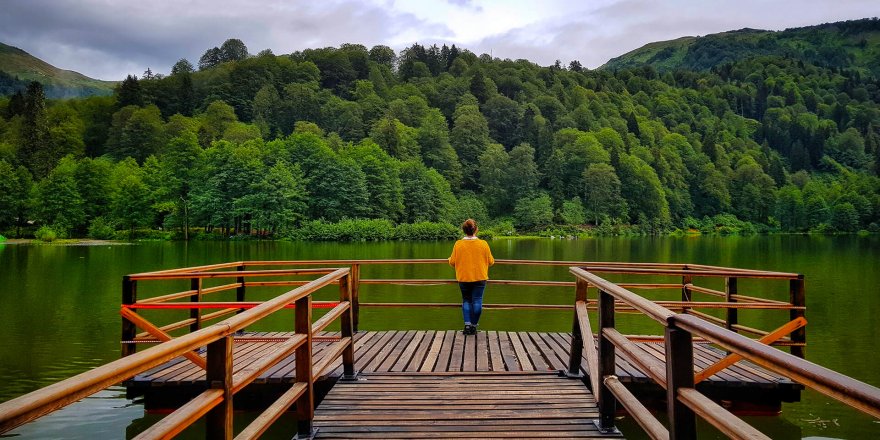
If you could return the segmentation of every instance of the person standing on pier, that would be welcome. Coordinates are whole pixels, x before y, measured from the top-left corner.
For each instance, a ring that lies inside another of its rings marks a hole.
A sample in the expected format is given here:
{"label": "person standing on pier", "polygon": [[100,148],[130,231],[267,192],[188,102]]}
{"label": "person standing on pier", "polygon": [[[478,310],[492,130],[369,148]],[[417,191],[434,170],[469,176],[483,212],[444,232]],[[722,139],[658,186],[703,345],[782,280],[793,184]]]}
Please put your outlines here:
{"label": "person standing on pier", "polygon": [[482,301],[484,292],[488,279],[488,268],[493,265],[495,261],[487,242],[476,237],[477,227],[476,222],[472,219],[468,219],[461,225],[465,237],[457,241],[448,260],[450,265],[454,267],[462,296],[462,309],[464,321],[464,335],[475,335],[482,310]]}

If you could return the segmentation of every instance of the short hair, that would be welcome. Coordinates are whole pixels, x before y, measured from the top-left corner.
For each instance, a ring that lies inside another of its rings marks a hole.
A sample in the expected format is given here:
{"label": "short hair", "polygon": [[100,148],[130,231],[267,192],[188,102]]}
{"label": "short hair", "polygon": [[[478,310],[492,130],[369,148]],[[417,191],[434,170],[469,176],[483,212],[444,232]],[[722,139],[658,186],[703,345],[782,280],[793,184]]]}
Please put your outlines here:
{"label": "short hair", "polygon": [[477,229],[477,225],[474,219],[467,219],[461,226],[463,231],[466,235],[470,236],[474,235]]}

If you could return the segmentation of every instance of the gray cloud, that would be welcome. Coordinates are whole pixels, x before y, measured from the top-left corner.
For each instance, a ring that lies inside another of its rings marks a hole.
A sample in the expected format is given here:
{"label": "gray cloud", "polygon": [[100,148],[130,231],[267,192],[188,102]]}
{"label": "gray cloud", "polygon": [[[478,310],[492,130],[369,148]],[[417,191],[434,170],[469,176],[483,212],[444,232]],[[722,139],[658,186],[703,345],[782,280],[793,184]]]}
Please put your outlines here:
{"label": "gray cloud", "polygon": [[183,57],[195,63],[204,51],[230,38],[241,38],[253,54],[268,47],[276,53],[286,53],[311,47],[335,46],[347,42],[355,42],[367,45],[382,44],[405,32],[428,31],[437,35],[452,35],[443,24],[427,23],[413,15],[352,1],[298,2],[274,1],[253,6],[206,0],[183,2],[105,2],[97,0],[63,1],[54,2],[51,8],[29,1],[6,1],[0,19],[0,41],[19,47],[58,67],[74,70],[100,79],[120,79],[128,73],[141,74],[148,66],[156,72],[167,72],[176,60]]}
{"label": "gray cloud", "polygon": [[565,62],[576,59],[586,66],[595,68],[613,58],[652,42],[740,29],[746,27],[774,30],[880,15],[880,4],[874,0],[851,0],[832,2],[817,0],[783,0],[770,2],[759,0],[719,1],[683,1],[619,0],[593,10],[578,11],[572,19],[541,22],[487,38],[469,46],[473,50],[504,58],[525,58],[543,65],[548,65],[559,59]]}
{"label": "gray cloud", "polygon": [[[402,12],[393,0],[360,1],[356,0],[242,2],[233,0],[211,0],[124,2],[105,0],[58,0],[51,3],[26,0],[5,0],[0,18],[0,41],[23,49],[56,66],[77,71],[96,78],[117,80],[129,73],[139,74],[149,67],[155,72],[167,72],[177,59],[186,58],[195,63],[206,49],[219,45],[228,38],[240,38],[254,54],[266,47],[279,54],[314,47],[337,46],[348,41],[365,45],[386,44],[399,50],[412,43],[453,43],[478,53],[489,53],[502,58],[524,58],[547,66],[558,58],[565,63],[576,58],[589,67],[597,67],[609,59],[653,41],[746,28],[778,29],[880,15],[880,5],[874,0],[776,0],[701,1],[697,0],[607,0],[597,7],[595,2],[574,2],[551,6],[554,16],[475,41],[465,41],[456,36],[450,17]],[[464,14],[489,14],[506,6],[468,0],[445,0]]]}

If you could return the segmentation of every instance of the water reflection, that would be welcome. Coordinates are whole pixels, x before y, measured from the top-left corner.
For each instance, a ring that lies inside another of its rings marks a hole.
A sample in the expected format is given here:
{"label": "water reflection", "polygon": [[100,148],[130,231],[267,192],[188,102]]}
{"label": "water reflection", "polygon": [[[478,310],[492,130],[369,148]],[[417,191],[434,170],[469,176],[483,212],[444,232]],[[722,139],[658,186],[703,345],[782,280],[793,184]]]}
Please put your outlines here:
{"label": "water reflection", "polygon": [[[197,242],[189,243],[146,243],[129,246],[0,245],[0,383],[1,402],[118,358],[120,279],[123,274],[159,269],[240,260],[375,258],[446,258],[452,246],[449,242],[328,243],[256,242]],[[880,327],[873,324],[880,312],[880,270],[880,237],[781,236],[765,237],[608,238],[581,240],[497,240],[490,242],[495,258],[615,261],[689,262],[805,273],[807,281],[808,359],[875,385],[880,385],[879,359],[875,348],[880,342]],[[22,438],[130,438],[162,416],[144,413],[140,405],[124,398],[124,390],[117,387],[100,393],[10,433]],[[802,403],[785,405],[783,416],[748,419],[773,438],[799,438],[806,435],[845,438],[877,437],[880,427],[874,420],[812,392],[805,392]],[[382,309],[362,309],[362,329],[458,329],[460,317],[457,309]],[[571,327],[569,311],[488,310],[481,327],[500,330],[568,331]],[[455,286],[398,287],[364,286],[361,301],[418,302],[457,302]],[[486,302],[566,304],[572,300],[572,291],[555,288],[511,288],[489,285]],[[443,265],[364,267],[364,278],[452,278],[452,269]],[[498,266],[489,274],[495,279],[570,279],[566,268]],[[740,312],[741,323],[773,329],[786,318],[782,312]],[[743,282],[739,291],[787,300],[787,286]],[[632,332],[657,333],[660,328],[634,317],[622,316],[618,322]],[[288,329],[293,315],[286,310],[253,330]],[[287,419],[267,437],[289,438],[295,423]],[[151,285],[143,294],[186,288],[187,282]],[[236,413],[236,427],[244,427],[256,414]],[[196,425],[183,436],[202,439],[204,428]],[[624,421],[624,433],[633,439],[638,429]],[[278,291],[249,294],[249,299],[265,299]],[[319,299],[331,299],[335,293],[329,292]],[[157,320],[183,317],[159,316]]]}

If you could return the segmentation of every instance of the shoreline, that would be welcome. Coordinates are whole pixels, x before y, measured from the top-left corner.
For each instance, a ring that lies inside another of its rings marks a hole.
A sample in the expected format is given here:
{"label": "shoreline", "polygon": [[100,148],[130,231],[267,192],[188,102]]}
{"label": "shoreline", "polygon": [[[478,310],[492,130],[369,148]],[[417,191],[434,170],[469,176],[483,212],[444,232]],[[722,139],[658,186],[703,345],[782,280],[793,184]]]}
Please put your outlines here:
{"label": "shoreline", "polygon": [[[607,238],[685,238],[708,237],[741,237],[794,235],[823,237],[832,236],[850,236],[867,237],[880,235],[880,233],[862,231],[858,232],[838,233],[782,232],[772,232],[745,234],[724,234],[712,233],[708,234],[688,232],[679,233],[649,234],[591,235],[526,235],[492,236],[483,239],[490,241],[502,239],[515,240],[545,239],[550,240],[577,240]],[[50,242],[42,241],[35,238],[29,239],[8,239],[0,241],[0,245],[44,245],[67,246],[112,246],[131,245],[148,242],[187,242],[186,240],[164,239],[111,240],[82,238],[58,239]],[[214,239],[208,240],[192,239],[188,242],[206,242],[265,241],[269,242],[296,241],[315,243],[328,242],[372,242],[395,241],[453,241],[457,239],[427,239],[345,240],[293,240],[282,238],[265,238],[239,239]]]}

